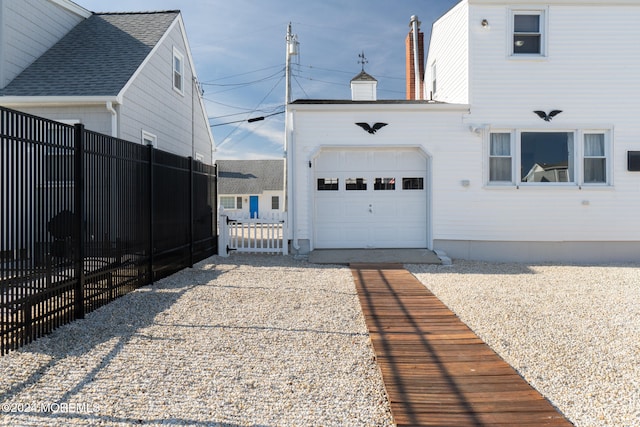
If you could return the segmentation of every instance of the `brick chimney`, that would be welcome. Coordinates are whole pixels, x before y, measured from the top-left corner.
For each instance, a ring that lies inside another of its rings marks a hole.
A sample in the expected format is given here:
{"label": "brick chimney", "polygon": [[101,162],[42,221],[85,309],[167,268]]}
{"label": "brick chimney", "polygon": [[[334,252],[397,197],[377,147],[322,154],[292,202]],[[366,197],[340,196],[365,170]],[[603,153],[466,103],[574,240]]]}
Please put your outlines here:
{"label": "brick chimney", "polygon": [[[406,100],[424,99],[424,34],[419,30],[420,23],[417,16],[413,14],[409,25],[411,29],[408,34],[405,42],[406,48]],[[417,35],[417,46],[414,42],[415,35]],[[418,74],[416,79],[416,70]]]}

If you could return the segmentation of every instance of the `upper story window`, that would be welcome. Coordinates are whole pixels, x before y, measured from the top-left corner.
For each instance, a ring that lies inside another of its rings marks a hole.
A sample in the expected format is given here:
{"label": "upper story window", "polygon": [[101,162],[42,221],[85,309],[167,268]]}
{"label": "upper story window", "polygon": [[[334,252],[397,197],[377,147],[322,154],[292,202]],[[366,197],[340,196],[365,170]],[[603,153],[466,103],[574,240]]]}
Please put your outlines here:
{"label": "upper story window", "polygon": [[512,11],[512,18],[513,31],[511,47],[512,46],[511,54],[515,56],[524,55],[532,55],[545,56],[545,23],[543,11]]}
{"label": "upper story window", "polygon": [[182,94],[184,94],[184,57],[175,47],[173,50],[173,89]]}
{"label": "upper story window", "polygon": [[489,184],[534,184],[549,185],[557,183],[585,185],[602,184],[610,184],[610,170],[611,156],[607,131],[555,131],[551,132],[533,131],[495,132],[490,133],[488,156],[489,163],[488,180]]}

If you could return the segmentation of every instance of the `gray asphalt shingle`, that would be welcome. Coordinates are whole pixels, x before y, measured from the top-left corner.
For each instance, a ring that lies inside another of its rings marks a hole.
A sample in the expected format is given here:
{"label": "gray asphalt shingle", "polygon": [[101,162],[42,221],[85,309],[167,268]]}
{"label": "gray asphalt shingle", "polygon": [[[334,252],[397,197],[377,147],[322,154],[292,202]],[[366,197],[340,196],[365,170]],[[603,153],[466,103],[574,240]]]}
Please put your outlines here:
{"label": "gray asphalt shingle", "polygon": [[114,96],[118,94],[177,17],[180,11],[164,11],[160,12],[110,13],[95,14],[79,24],[57,43],[13,80],[0,94],[6,96]]}
{"label": "gray asphalt shingle", "polygon": [[218,191],[220,195],[231,194],[260,194],[264,191],[274,191],[283,190],[284,182],[284,160],[217,160],[218,172]]}

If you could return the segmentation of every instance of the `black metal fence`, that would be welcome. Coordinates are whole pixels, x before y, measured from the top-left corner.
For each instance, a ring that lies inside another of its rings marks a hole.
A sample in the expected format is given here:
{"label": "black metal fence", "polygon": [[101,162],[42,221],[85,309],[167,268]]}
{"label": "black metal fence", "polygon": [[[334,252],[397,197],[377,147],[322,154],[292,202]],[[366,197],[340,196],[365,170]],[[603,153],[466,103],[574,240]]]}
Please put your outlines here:
{"label": "black metal fence", "polygon": [[71,126],[0,107],[0,355],[17,348],[131,291],[184,268],[217,252],[216,167],[145,146],[85,130],[81,124]]}

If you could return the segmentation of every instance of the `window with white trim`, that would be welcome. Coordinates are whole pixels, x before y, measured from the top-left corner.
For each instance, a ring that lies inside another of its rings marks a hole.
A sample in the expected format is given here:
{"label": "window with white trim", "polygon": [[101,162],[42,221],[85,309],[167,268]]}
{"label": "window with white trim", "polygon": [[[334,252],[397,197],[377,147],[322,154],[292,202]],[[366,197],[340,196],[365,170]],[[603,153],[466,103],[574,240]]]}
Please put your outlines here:
{"label": "window with white trim", "polygon": [[545,56],[545,26],[544,11],[517,11],[512,11],[512,29],[511,52],[512,56],[529,55]]}
{"label": "window with white trim", "polygon": [[511,133],[492,133],[490,136],[490,147],[489,152],[490,174],[489,181],[494,183],[501,182],[506,182],[511,183],[513,180],[512,174]]}
{"label": "window with white trim", "polygon": [[242,198],[241,196],[235,197],[237,196],[220,196],[220,205],[225,209],[236,209],[241,210],[242,208]]}
{"label": "window with white trim", "polygon": [[272,196],[271,205],[272,210],[278,210],[280,205],[279,200],[280,202],[280,200],[279,196]]}
{"label": "window with white trim", "polygon": [[585,133],[584,136],[584,184],[602,184],[607,183],[607,157],[604,133]]}
{"label": "window with white trim", "polygon": [[490,132],[488,148],[488,181],[489,185],[512,184],[535,185],[574,184],[580,185],[609,184],[609,173],[611,160],[607,131],[540,131],[516,130]]}
{"label": "window with white trim", "polygon": [[[75,156],[72,142],[74,131],[73,127],[51,124],[47,130],[48,136],[49,147],[47,148],[44,167],[45,175],[47,183],[51,185],[60,185],[65,186],[73,185],[74,181],[74,162]],[[80,123],[80,120],[72,119],[61,119],[55,121],[64,125],[74,125]]]}
{"label": "window with white trim", "polygon": [[146,146],[151,145],[155,148],[157,148],[157,136],[153,134],[146,131],[142,130],[142,137],[141,135],[142,140],[142,144]]}
{"label": "window with white trim", "polygon": [[174,46],[173,53],[173,89],[182,94],[184,94],[184,57]]}

